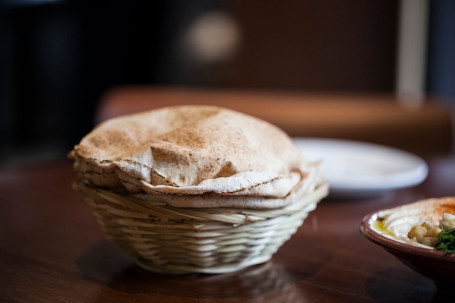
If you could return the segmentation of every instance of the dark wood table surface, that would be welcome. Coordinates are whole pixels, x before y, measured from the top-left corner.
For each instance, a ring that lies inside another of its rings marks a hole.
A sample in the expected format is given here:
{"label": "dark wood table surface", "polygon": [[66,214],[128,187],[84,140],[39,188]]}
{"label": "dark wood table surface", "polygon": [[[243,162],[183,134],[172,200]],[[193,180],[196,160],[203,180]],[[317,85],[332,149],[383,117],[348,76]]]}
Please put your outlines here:
{"label": "dark wood table surface", "polygon": [[429,197],[455,195],[455,159],[447,155],[427,158],[430,168],[429,178],[421,185],[410,189],[398,190],[377,198],[356,200],[323,200],[298,231],[276,254],[270,262],[234,273],[221,275],[194,274],[190,275],[166,275],[147,272],[136,266],[132,259],[113,244],[107,241],[88,207],[80,196],[70,188],[73,178],[71,162],[66,160],[0,171],[0,302],[358,302],[434,302],[444,299],[432,281],[412,271],[384,250],[363,238],[359,231],[360,220],[368,213],[381,208],[402,204]]}

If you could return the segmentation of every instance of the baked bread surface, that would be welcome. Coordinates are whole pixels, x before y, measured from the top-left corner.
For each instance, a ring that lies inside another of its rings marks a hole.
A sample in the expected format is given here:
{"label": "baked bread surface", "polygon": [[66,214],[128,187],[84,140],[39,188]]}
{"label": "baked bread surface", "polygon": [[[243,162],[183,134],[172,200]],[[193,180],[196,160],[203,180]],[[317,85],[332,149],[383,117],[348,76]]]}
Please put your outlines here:
{"label": "baked bread surface", "polygon": [[284,132],[269,123],[241,113],[219,107],[207,106],[179,106],[164,108],[115,118],[102,123],[86,136],[75,147],[71,154],[75,161],[75,169],[78,179],[93,185],[135,195],[144,199],[165,201],[174,207],[236,207],[273,208],[288,205],[322,182],[322,178],[318,166],[305,160],[301,152]]}

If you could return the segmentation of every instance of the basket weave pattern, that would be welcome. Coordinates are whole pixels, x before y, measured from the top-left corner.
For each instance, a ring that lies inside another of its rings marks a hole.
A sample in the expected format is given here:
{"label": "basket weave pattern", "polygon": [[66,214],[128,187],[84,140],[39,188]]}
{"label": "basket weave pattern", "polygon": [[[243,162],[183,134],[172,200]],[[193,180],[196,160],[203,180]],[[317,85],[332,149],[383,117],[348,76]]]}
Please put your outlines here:
{"label": "basket weave pattern", "polygon": [[138,264],[148,270],[169,273],[220,273],[229,272],[268,261],[283,243],[289,239],[320,200],[327,194],[328,188],[326,184],[320,185],[298,202],[283,208],[265,210],[230,208],[181,208],[171,207],[162,202],[152,202],[98,188],[91,187],[79,181],[74,186],[76,190],[82,193],[108,238],[113,241],[136,258]]}

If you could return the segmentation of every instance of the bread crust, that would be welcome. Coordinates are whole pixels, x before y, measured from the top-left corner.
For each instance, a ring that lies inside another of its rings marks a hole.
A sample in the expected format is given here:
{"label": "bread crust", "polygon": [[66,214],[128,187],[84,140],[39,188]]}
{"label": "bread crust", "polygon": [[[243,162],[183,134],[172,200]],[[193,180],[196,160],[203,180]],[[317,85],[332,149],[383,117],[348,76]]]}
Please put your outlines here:
{"label": "bread crust", "polygon": [[76,145],[71,155],[75,160],[75,170],[79,180],[84,180],[95,186],[167,200],[169,204],[179,207],[241,207],[247,204],[259,208],[279,207],[292,203],[291,196],[323,182],[318,165],[309,163],[287,135],[276,127],[266,122],[247,115],[223,108],[210,106],[175,106],[111,119],[99,125]]}

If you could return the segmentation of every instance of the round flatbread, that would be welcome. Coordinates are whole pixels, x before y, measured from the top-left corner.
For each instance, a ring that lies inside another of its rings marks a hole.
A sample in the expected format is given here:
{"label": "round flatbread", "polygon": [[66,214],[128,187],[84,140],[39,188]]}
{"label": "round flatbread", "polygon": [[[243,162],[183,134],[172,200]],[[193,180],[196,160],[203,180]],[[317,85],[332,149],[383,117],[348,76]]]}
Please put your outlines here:
{"label": "round flatbread", "polygon": [[[319,171],[314,164],[308,163],[289,137],[282,131],[269,123],[241,113],[219,107],[207,106],[175,106],[111,119],[99,125],[76,146],[71,154],[76,160],[75,169],[79,179],[87,181],[96,186],[137,194],[143,193],[154,196],[173,195],[166,199],[172,202],[175,206],[179,206],[178,200],[189,201],[197,208],[197,194],[199,198],[217,201],[216,207],[223,206],[219,199],[229,201],[231,207],[247,197],[251,200],[258,201],[262,198],[273,199],[275,208],[281,198],[285,204],[290,204],[289,198],[292,192],[313,186],[322,180]],[[203,202],[201,207],[211,207],[213,203]]]}

